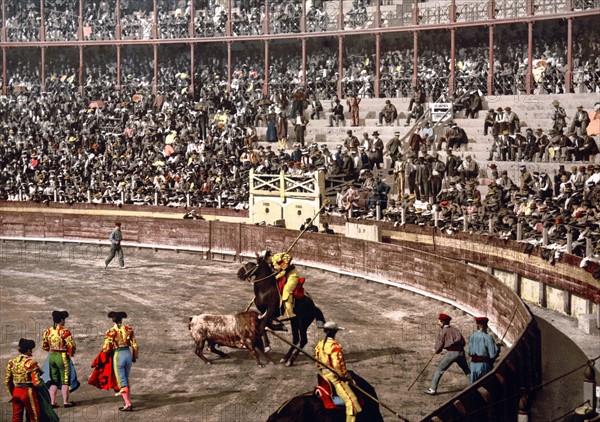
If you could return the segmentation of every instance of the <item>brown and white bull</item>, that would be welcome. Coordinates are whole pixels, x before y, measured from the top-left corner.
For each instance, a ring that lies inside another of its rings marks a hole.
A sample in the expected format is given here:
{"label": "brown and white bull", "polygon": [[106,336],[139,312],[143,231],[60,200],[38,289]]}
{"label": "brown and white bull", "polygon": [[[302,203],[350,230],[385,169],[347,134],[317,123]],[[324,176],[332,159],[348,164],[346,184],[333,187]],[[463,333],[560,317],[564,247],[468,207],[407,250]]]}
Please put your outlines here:
{"label": "brown and white bull", "polygon": [[215,345],[219,345],[236,348],[245,348],[249,350],[254,357],[259,367],[263,367],[260,358],[259,352],[263,354],[269,363],[273,362],[265,352],[264,344],[259,331],[260,322],[258,319],[259,313],[255,311],[248,311],[235,314],[223,315],[203,314],[190,317],[189,326],[191,335],[195,341],[196,345],[195,353],[207,364],[212,364],[203,354],[204,346],[206,342],[211,352],[216,354],[223,358],[230,358],[226,354],[216,349]]}

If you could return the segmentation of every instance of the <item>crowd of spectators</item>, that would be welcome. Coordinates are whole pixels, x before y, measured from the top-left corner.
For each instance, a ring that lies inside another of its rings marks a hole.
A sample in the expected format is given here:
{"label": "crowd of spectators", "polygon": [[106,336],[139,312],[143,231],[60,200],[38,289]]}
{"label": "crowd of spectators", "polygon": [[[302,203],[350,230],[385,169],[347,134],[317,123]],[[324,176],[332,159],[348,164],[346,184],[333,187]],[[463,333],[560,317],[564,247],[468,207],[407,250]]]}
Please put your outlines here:
{"label": "crowd of spectators", "polygon": [[[451,124],[442,136],[446,141],[444,161],[438,151],[444,142],[432,135],[428,122],[422,120],[416,133],[403,143],[397,138],[383,141],[377,131],[363,133],[360,140],[351,130],[333,152],[325,144],[295,145],[289,150],[272,145],[258,146],[254,125],[263,107],[267,120],[281,116],[287,126],[286,107],[279,103],[269,107],[269,101],[247,100],[241,92],[233,93],[217,88],[216,94],[193,99],[180,90],[172,90],[157,96],[133,94],[139,90],[117,92],[97,86],[95,93],[103,92],[97,102],[66,88],[41,93],[34,88],[4,97],[1,104],[0,153],[3,168],[0,172],[0,195],[7,200],[20,200],[130,204],[150,204],[178,207],[218,207],[248,208],[249,171],[277,174],[281,171],[300,176],[324,170],[330,183],[351,186],[340,191],[338,205],[329,212],[353,212],[355,216],[366,218],[379,206],[384,219],[424,225],[438,224],[446,230],[463,229],[486,232],[492,223],[494,232],[508,238],[516,238],[518,221],[523,238],[540,239],[544,228],[549,229],[550,239],[559,242],[566,229],[575,234],[574,252],[579,254],[588,237],[597,242],[600,200],[600,166],[580,164],[568,171],[562,165],[555,175],[530,172],[523,163],[519,180],[512,181],[494,165],[490,165],[491,177],[486,178],[487,192],[484,198],[479,188],[481,170],[476,160],[467,154],[463,159],[453,152],[462,148],[460,143],[453,143],[454,132],[461,133],[456,124]],[[165,73],[165,78],[186,83],[172,71]],[[144,84],[143,78],[134,76],[131,87]],[[386,170],[394,172],[394,183],[386,182]],[[385,154],[390,156],[392,167],[385,167]],[[140,66],[133,58],[126,69]],[[241,105],[245,113],[238,114],[237,105]]]}
{"label": "crowd of spectators", "polygon": [[[351,132],[333,152],[325,145],[296,145],[290,150],[256,146],[256,125],[271,127],[277,141],[280,121],[287,126],[293,94],[302,83],[302,64],[298,52],[274,49],[269,64],[269,98],[263,98],[264,51],[249,49],[233,58],[231,86],[227,86],[227,62],[221,54],[204,54],[196,61],[196,95],[190,96],[189,49],[159,58],[158,95],[152,95],[153,59],[148,47],[124,47],[121,54],[121,91],[114,91],[117,65],[104,54],[86,54],[82,95],[78,93],[79,60],[57,50],[46,55],[46,93],[39,92],[39,67],[29,53],[9,58],[8,96],[2,99],[0,194],[3,199],[121,204],[125,203],[199,207],[210,206],[248,208],[248,172],[252,168],[259,173],[289,172],[298,176],[322,169],[333,183],[350,183],[353,187],[340,192],[338,207],[329,212],[352,212],[354,216],[368,217],[379,204],[384,219],[427,225],[438,224],[447,230],[489,231],[489,226],[506,238],[517,238],[516,221],[523,236],[540,240],[543,228],[553,228],[550,239],[558,239],[567,228],[583,239],[598,241],[598,167],[583,164],[594,161],[596,152],[579,151],[582,127],[526,129],[524,136],[510,118],[497,120],[494,113],[511,114],[509,109],[491,110],[490,133],[496,140],[489,160],[579,162],[570,172],[562,168],[557,174],[531,173],[526,166],[520,181],[508,182],[504,173],[486,178],[487,192],[483,198],[477,185],[483,175],[475,158],[453,154],[463,145],[460,128],[451,124],[441,136],[429,136],[431,129],[423,121],[405,145],[382,139],[377,132],[365,132],[360,139]],[[342,84],[343,96],[372,97],[376,69],[373,47],[363,40],[348,47],[340,77],[337,47],[325,46],[318,52],[308,53],[304,112],[323,119],[334,105],[338,81]],[[412,92],[413,52],[410,48],[384,50],[381,55],[381,90],[384,97],[403,97],[418,94],[415,110],[427,100],[445,98],[449,76],[448,53],[434,43],[420,52],[417,72],[421,83],[418,92]],[[486,48],[464,48],[457,50],[455,98],[446,98],[475,117],[477,110],[473,98],[484,95],[487,77]],[[512,93],[521,85],[509,76],[526,68],[523,49],[509,48],[495,55],[497,92]],[[550,42],[534,54],[545,62],[545,70],[564,66],[565,45]],[[592,59],[600,44],[575,45],[575,68],[600,70],[600,60]],[[557,75],[550,82],[543,72],[536,86],[541,92],[564,92],[564,79]],[[114,16],[105,2],[100,2],[88,11],[90,18],[112,23]],[[122,1],[129,17],[142,10],[142,2]],[[259,4],[249,3],[237,6],[246,13],[261,9]],[[45,14],[55,16],[68,3],[59,3]],[[272,13],[293,13],[278,4]],[[394,172],[394,183],[386,182],[385,171]],[[393,166],[386,169],[384,155],[389,154]],[[182,8],[182,16],[172,15],[183,23],[188,9]],[[24,7],[35,21],[35,6]],[[587,80],[591,90],[598,89],[593,77]],[[210,4],[198,14],[221,6]],[[170,15],[172,10],[160,8],[159,13]],[[445,142],[445,161],[439,150]],[[579,181],[566,185],[573,176]],[[391,192],[398,198],[388,201]]]}
{"label": "crowd of spectators", "polygon": [[[489,47],[473,36],[469,42],[461,42],[456,54],[454,75],[450,74],[449,40],[447,34],[431,33],[419,38],[419,58],[417,66],[417,76],[429,99],[433,101],[444,97],[452,75],[458,88],[462,86],[477,89],[484,95],[515,95],[525,92],[528,67],[527,48],[518,37],[494,48],[494,69],[493,92],[487,92]],[[376,56],[372,37],[358,37],[343,48],[343,74],[339,75],[337,46],[327,45],[317,53],[310,49],[307,65],[306,79],[311,89],[322,98],[329,98],[336,92],[338,81],[342,84],[343,96],[358,95],[364,99],[375,96]],[[543,30],[535,36],[532,66],[534,93],[564,93],[567,55],[566,37],[559,24],[551,23],[548,31]],[[379,95],[386,98],[405,97],[410,93],[414,70],[412,46],[399,48],[389,41],[381,50]],[[593,37],[582,36],[588,23],[582,21],[573,45],[573,92],[596,92],[600,90],[600,42]],[[73,0],[58,0],[44,8],[45,36],[47,40],[77,40],[79,3]],[[116,28],[116,2],[112,0],[98,0],[85,3],[82,34],[87,40],[114,39]],[[126,0],[121,2],[120,32],[123,39],[149,39],[153,37],[154,12],[151,3],[138,0]],[[20,8],[7,3],[6,18],[7,40],[12,41],[39,41],[41,19],[39,4],[30,1]],[[187,38],[190,34],[192,8],[188,0],[170,3],[158,2],[156,35],[162,39]],[[213,1],[197,1],[194,6],[194,37],[213,37],[226,35],[228,12],[221,3]],[[258,35],[264,32],[264,2],[233,2],[234,8],[231,15],[233,35]],[[296,33],[300,31],[302,4],[298,2],[269,2],[269,14],[271,21],[270,33]],[[283,49],[280,57],[273,56],[272,61],[286,62],[285,71],[270,73],[270,85],[278,84],[291,91],[302,77],[300,49]],[[307,7],[307,32],[324,31],[330,20],[325,2],[315,1]],[[362,20],[368,5],[364,0],[355,0],[344,21]],[[264,75],[264,56],[248,64]],[[252,82],[238,78],[240,85],[247,86]],[[500,29],[498,37],[503,39],[507,36]],[[220,67],[226,66],[223,54]],[[323,60],[316,56],[327,56]]]}

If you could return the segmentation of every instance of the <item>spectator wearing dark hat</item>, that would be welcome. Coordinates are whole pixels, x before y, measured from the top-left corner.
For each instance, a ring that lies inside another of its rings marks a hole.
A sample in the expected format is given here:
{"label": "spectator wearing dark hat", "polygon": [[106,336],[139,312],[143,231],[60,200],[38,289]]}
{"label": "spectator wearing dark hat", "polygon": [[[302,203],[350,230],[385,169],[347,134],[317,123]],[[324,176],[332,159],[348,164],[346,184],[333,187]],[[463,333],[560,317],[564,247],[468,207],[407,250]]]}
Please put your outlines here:
{"label": "spectator wearing dark hat", "polygon": [[119,267],[122,269],[126,268],[124,261],[124,255],[123,250],[121,244],[122,239],[121,226],[121,222],[116,222],[114,228],[109,236],[109,240],[111,244],[111,248],[110,253],[105,262],[105,269],[117,254],[119,261]]}
{"label": "spectator wearing dark hat", "polygon": [[334,104],[331,110],[330,109],[331,113],[329,117],[329,126],[332,127],[335,121],[337,127],[341,124],[343,125],[345,121],[344,108],[339,99],[335,99]]}
{"label": "spectator wearing dark hat", "polygon": [[36,346],[35,341],[28,339],[20,338],[18,345],[19,356],[9,360],[6,368],[5,385],[12,398],[11,400],[13,412],[12,421],[22,421],[25,411],[27,415],[27,420],[35,421],[48,420],[57,421],[58,417],[48,402],[44,395],[38,392],[45,390],[44,384],[41,378],[41,370],[36,361],[32,358],[33,350]]}
{"label": "spectator wearing dark hat", "polygon": [[74,355],[76,351],[76,345],[71,332],[65,326],[65,321],[69,314],[67,311],[58,311],[56,310],[52,312],[53,326],[44,331],[42,339],[42,349],[49,352],[47,363],[48,371],[44,375],[48,377],[49,391],[52,407],[59,407],[56,403],[56,397],[58,388],[60,388],[62,394],[64,407],[73,407],[76,403],[69,401],[69,394],[70,390],[74,390],[79,386],[71,359]]}
{"label": "spectator wearing dark hat", "polygon": [[122,324],[122,320],[127,318],[127,313],[120,311],[110,311],[107,316],[114,322],[114,326],[109,329],[106,333],[102,349],[103,354],[112,353],[113,365],[114,374],[119,392],[124,399],[125,405],[118,409],[122,411],[132,411],[133,407],[130,398],[130,387],[129,376],[132,363],[135,363],[138,357],[138,347],[133,328]]}
{"label": "spectator wearing dark hat", "polygon": [[492,370],[494,361],[498,357],[500,349],[493,339],[491,335],[487,333],[489,319],[485,317],[475,317],[477,329],[469,338],[468,347],[468,353],[471,358],[470,368],[471,374],[471,383],[474,383]]}
{"label": "spectator wearing dark hat", "polygon": [[463,371],[465,375],[470,376],[470,370],[465,357],[464,347],[466,343],[464,337],[458,329],[450,325],[451,316],[441,313],[438,318],[438,324],[441,328],[438,334],[434,350],[435,354],[440,354],[444,349],[447,351],[442,358],[434,374],[430,388],[424,392],[431,395],[437,394],[437,390],[440,379],[446,370],[455,362]]}
{"label": "spectator wearing dark hat", "polygon": [[371,149],[369,154],[369,158],[374,167],[380,169],[383,163],[383,156],[384,144],[380,137],[378,131],[374,131],[372,134],[373,138],[371,144]]}

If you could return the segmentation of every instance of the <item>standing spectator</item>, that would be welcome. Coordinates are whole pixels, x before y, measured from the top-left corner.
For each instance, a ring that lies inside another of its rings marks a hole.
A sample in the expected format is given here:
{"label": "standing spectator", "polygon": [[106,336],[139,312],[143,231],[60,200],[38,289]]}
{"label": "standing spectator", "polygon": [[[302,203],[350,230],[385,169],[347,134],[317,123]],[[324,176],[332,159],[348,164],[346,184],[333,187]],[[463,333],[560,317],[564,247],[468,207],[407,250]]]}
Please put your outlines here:
{"label": "standing spectator", "polygon": [[295,120],[298,115],[302,115],[304,111],[304,106],[306,98],[303,88],[298,88],[292,95],[292,105],[290,114],[290,118]]}
{"label": "standing spectator", "polygon": [[458,329],[450,325],[451,317],[443,313],[438,316],[438,324],[441,328],[438,334],[434,350],[435,354],[439,354],[445,349],[447,351],[440,362],[435,372],[429,389],[424,392],[429,395],[437,395],[437,390],[440,379],[446,370],[455,362],[463,371],[465,375],[470,376],[470,370],[465,357],[464,347],[466,343],[464,338]]}
{"label": "standing spectator", "polygon": [[353,95],[348,98],[347,101],[347,106],[348,104],[350,115],[351,113],[352,122],[351,126],[355,127],[360,125],[359,124],[359,105],[361,101],[361,98],[360,98],[353,94]]}
{"label": "standing spectator", "polygon": [[590,122],[590,118],[588,113],[584,110],[582,105],[578,105],[575,115],[572,120],[570,128],[570,132],[576,132],[578,136],[582,136],[586,135],[587,131],[587,127]]}
{"label": "standing spectator", "polygon": [[288,131],[288,121],[287,116],[284,110],[280,109],[277,114],[277,118],[276,127],[278,142],[278,150],[286,150]]}
{"label": "standing spectator", "polygon": [[393,138],[386,144],[386,148],[387,152],[390,156],[391,160],[391,167],[393,168],[396,161],[401,154],[401,147],[400,132],[395,132]]}
{"label": "standing spectator", "polygon": [[384,120],[385,120],[386,125],[393,125],[396,120],[398,116],[396,107],[392,104],[390,100],[386,100],[384,106],[382,110],[379,114],[379,125],[382,125]]}
{"label": "standing spectator", "polygon": [[74,369],[70,358],[75,355],[76,349],[75,342],[71,333],[68,329],[64,327],[65,321],[69,314],[67,311],[55,311],[52,312],[53,326],[44,331],[42,339],[42,349],[49,352],[48,360],[49,390],[52,407],[59,407],[56,403],[56,397],[58,388],[60,388],[63,399],[64,408],[73,407],[75,403],[69,401],[69,393],[72,383],[76,389],[79,385],[76,378],[72,378],[72,369]]}
{"label": "standing spectator", "polygon": [[133,407],[130,398],[130,389],[129,376],[132,363],[136,363],[138,356],[138,347],[133,328],[122,324],[122,320],[128,317],[126,312],[118,311],[120,312],[110,311],[107,316],[114,322],[114,326],[107,331],[104,341],[102,351],[105,354],[112,354],[114,373],[119,391],[123,398],[125,403],[123,407],[119,407],[119,411],[133,411]]}
{"label": "standing spectator", "polygon": [[500,351],[498,346],[487,332],[489,318],[479,316],[476,320],[477,330],[469,338],[468,354],[471,358],[470,370],[471,372],[471,383],[474,383],[492,370],[495,359],[498,357]]}
{"label": "standing spectator", "polygon": [[553,128],[557,133],[561,133],[566,126],[566,113],[563,107],[561,107],[558,100],[555,100],[551,102],[554,107],[551,117],[553,124]]}
{"label": "standing spectator", "polygon": [[358,152],[359,141],[357,137],[353,134],[352,130],[347,130],[347,136],[344,140],[343,142],[343,146],[349,151],[353,151]]}
{"label": "standing spectator", "polygon": [[296,142],[300,143],[303,148],[305,145],[305,137],[306,127],[309,121],[303,114],[296,115],[294,130],[295,134]]}
{"label": "standing spectator", "polygon": [[13,412],[12,421],[17,422],[22,422],[25,411],[27,414],[27,420],[36,421],[58,421],[59,419],[55,412],[47,401],[47,392],[44,393],[45,387],[41,378],[41,370],[36,362],[32,357],[35,346],[35,341],[27,339],[21,338],[18,345],[19,356],[9,360],[6,368],[5,385],[11,397],[12,407]]}
{"label": "standing spectator", "polygon": [[504,133],[504,131],[508,131],[508,114],[503,111],[502,107],[497,107],[496,114],[494,124],[494,134],[500,135]]}
{"label": "standing spectator", "polygon": [[110,253],[105,262],[105,270],[116,255],[117,255],[119,260],[119,267],[122,269],[126,268],[124,261],[124,255],[123,250],[121,244],[122,239],[121,224],[120,222],[116,222],[115,227],[112,231],[109,237],[109,241],[111,242],[111,248]]}
{"label": "standing spectator", "polygon": [[519,166],[520,176],[520,183],[519,181],[520,192],[522,195],[526,195],[532,192],[534,185],[534,181],[533,177],[524,164]]}
{"label": "standing spectator", "polygon": [[448,177],[453,177],[458,176],[459,169],[461,164],[460,158],[454,155],[452,148],[447,148],[446,169],[446,173]]}
{"label": "standing spectator", "polygon": [[329,117],[329,126],[332,127],[333,125],[334,120],[336,124],[336,126],[340,126],[340,122],[343,124],[345,120],[344,111],[343,105],[341,104],[339,99],[335,99],[335,104],[331,110],[331,113]]}
{"label": "standing spectator", "polygon": [[422,123],[422,127],[419,133],[420,136],[423,140],[426,146],[427,150],[434,150],[435,138],[435,132],[428,120]]}
{"label": "standing spectator", "polygon": [[397,160],[393,167],[393,172],[395,184],[396,184],[398,201],[401,201],[405,192],[405,184],[406,180],[405,175],[405,171],[406,161],[402,160]]}
{"label": "standing spectator", "polygon": [[379,169],[383,168],[382,167],[383,161],[383,156],[384,144],[380,137],[378,131],[374,131],[372,134],[373,137],[371,145],[371,150],[369,156],[370,160],[374,168],[375,166]]}
{"label": "standing spectator", "polygon": [[361,169],[370,170],[372,169],[372,164],[370,160],[369,155],[367,152],[367,148],[363,146],[359,146],[359,152],[361,163]]}
{"label": "standing spectator", "polygon": [[277,118],[273,108],[270,108],[269,112],[266,118],[267,122],[266,141],[269,142],[277,142]]}
{"label": "standing spectator", "polygon": [[431,185],[432,191],[431,193],[434,198],[441,192],[442,186],[442,182],[444,178],[446,170],[446,165],[439,158],[439,154],[435,150],[430,158],[431,166]]}

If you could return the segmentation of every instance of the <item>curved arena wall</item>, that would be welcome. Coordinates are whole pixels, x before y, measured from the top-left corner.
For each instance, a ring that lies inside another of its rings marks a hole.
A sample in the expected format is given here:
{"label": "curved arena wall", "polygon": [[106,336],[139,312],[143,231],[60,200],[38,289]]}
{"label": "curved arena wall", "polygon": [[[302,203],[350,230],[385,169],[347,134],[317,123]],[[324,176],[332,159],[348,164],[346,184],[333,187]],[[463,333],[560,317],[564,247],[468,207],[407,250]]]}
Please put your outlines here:
{"label": "curved arena wall", "polygon": [[[475,384],[464,390],[424,419],[433,421],[478,420],[508,421],[516,420],[521,389],[528,389],[539,384],[541,379],[540,338],[538,329],[529,310],[511,289],[491,274],[459,260],[444,256],[439,249],[430,251],[415,244],[380,243],[345,237],[306,233],[299,241],[294,250],[295,258],[299,264],[363,278],[421,293],[454,305],[470,313],[488,315],[490,324],[496,333],[505,333],[505,340],[511,347],[492,372]],[[202,252],[207,259],[217,256],[243,259],[267,247],[273,250],[286,249],[299,236],[297,231],[274,227],[217,221],[172,219],[166,224],[159,214],[136,215],[118,216],[123,223],[126,245],[142,247],[169,248]],[[105,245],[107,236],[115,220],[115,214],[87,207],[52,208],[29,204],[24,207],[4,203],[0,216],[0,238],[5,239],[18,239],[75,241]]]}

